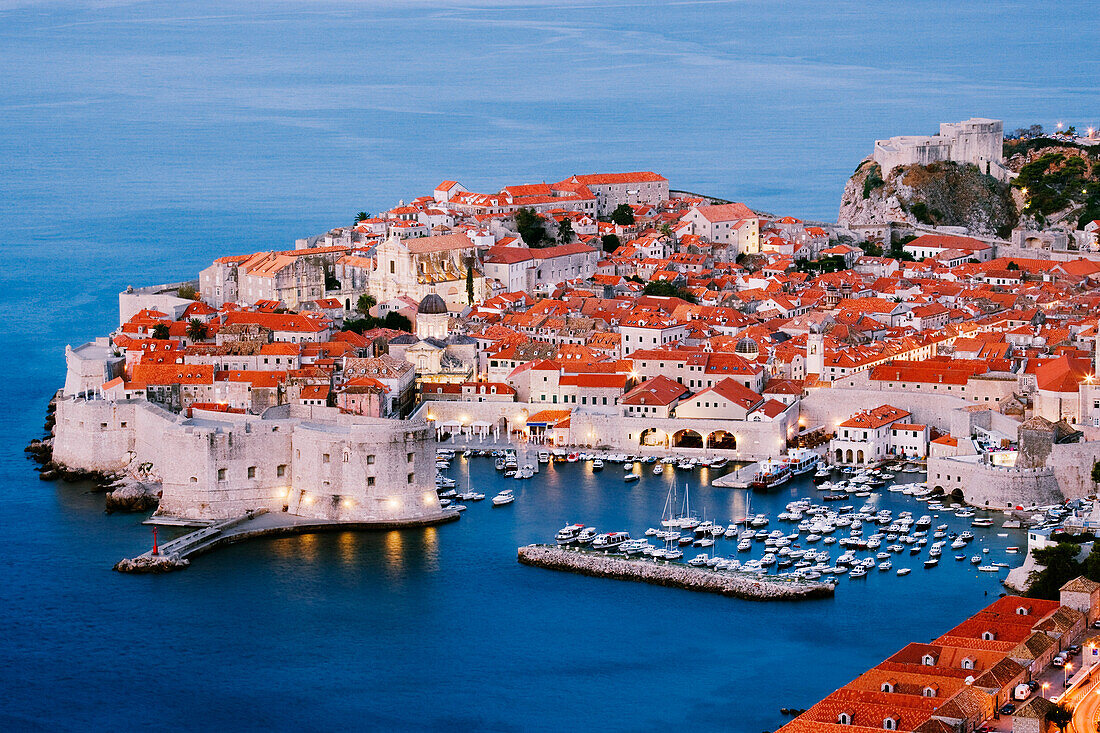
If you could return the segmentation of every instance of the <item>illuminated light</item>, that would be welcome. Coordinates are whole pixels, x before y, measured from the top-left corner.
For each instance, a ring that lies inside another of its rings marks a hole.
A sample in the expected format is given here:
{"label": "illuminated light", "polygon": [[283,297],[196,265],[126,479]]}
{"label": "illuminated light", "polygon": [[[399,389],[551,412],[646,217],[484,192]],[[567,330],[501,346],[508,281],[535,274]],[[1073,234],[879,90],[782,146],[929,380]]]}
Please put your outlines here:
{"label": "illuminated light", "polygon": [[1062,129],[1063,125],[1063,123],[1062,122],[1058,122],[1056,125],[1057,129],[1060,130]]}
{"label": "illuminated light", "polygon": [[342,504],[346,507],[352,507],[356,504],[353,500],[349,499],[345,499]]}
{"label": "illuminated light", "polygon": [[386,501],[386,506],[391,509],[396,509],[400,507],[400,501],[396,498],[391,498]]}
{"label": "illuminated light", "polygon": [[434,421],[436,419],[434,415],[432,414],[428,414],[426,419],[430,421]]}
{"label": "illuminated light", "polygon": [[430,505],[434,504],[437,500],[436,495],[430,492],[424,494],[424,502],[426,505]]}

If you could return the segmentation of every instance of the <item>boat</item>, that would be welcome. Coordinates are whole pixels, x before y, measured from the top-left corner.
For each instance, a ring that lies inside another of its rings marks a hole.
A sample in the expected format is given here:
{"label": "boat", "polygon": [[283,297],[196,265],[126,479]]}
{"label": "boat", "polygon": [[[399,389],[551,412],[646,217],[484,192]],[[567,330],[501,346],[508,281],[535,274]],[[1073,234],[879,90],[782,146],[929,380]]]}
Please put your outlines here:
{"label": "boat", "polygon": [[566,461],[570,463],[576,463],[579,459],[579,454],[575,452],[571,452],[566,456]]}
{"label": "boat", "polygon": [[867,571],[861,567],[857,567],[852,569],[849,576],[851,579],[861,578],[867,575]]}
{"label": "boat", "polygon": [[938,558],[930,558],[924,562],[924,567],[928,568],[935,567],[938,563]]}
{"label": "boat", "polygon": [[750,484],[753,489],[769,489],[786,483],[791,477],[791,468],[785,461],[769,459],[761,463]]}
{"label": "boat", "polygon": [[986,572],[997,572],[1001,569],[995,565],[980,565],[978,568],[979,571]]}
{"label": "boat", "polygon": [[817,453],[805,448],[796,448],[788,451],[788,455],[783,461],[787,466],[792,476],[798,476],[812,471],[816,471],[818,467],[820,459]]}
{"label": "boat", "polygon": [[573,543],[584,528],[584,525],[578,524],[573,524],[565,527],[558,531],[555,537],[557,544],[562,545]]}
{"label": "boat", "polygon": [[628,532],[612,532],[610,533],[600,534],[595,537],[592,542],[592,548],[598,550],[604,550],[617,548],[625,542],[631,539]]}
{"label": "boat", "polygon": [[709,558],[707,554],[703,552],[703,554],[698,555],[688,561],[688,564],[693,567],[701,567],[707,564]]}
{"label": "boat", "polygon": [[878,564],[878,569],[881,571],[889,571],[892,567],[892,563],[888,560]]}
{"label": "boat", "polygon": [[652,475],[661,475],[663,472],[663,466],[661,463],[657,463],[652,470]]}
{"label": "boat", "polygon": [[640,476],[636,473],[631,472],[624,475],[624,481],[628,483],[636,481],[640,479]]}
{"label": "boat", "polygon": [[592,471],[597,472],[602,471],[605,465],[603,460],[597,458],[592,461]]}
{"label": "boat", "polygon": [[728,464],[728,459],[724,458],[718,458],[711,461],[709,467],[713,469],[719,469],[724,467]]}
{"label": "boat", "polygon": [[903,576],[907,575],[911,572],[911,568],[899,568],[896,573],[897,576]]}
{"label": "boat", "polygon": [[1020,548],[1016,546],[1010,546],[1005,548],[1005,552],[1009,554],[1014,554],[1018,553]]}
{"label": "boat", "polygon": [[830,478],[831,474],[829,469],[825,467],[820,467],[815,473],[812,480],[815,484],[824,482]]}
{"label": "boat", "polygon": [[596,529],[592,527],[586,527],[580,531],[575,539],[576,543],[583,546],[591,544],[597,535]]}
{"label": "boat", "polygon": [[514,502],[515,498],[512,490],[504,490],[493,497],[492,502],[493,506],[503,506]]}
{"label": "boat", "polygon": [[672,560],[677,560],[683,558],[683,551],[677,548],[672,548],[670,549],[664,549],[664,555],[665,559]]}
{"label": "boat", "polygon": [[538,451],[537,457],[538,463],[543,464],[548,464],[550,461],[550,453],[544,450]]}
{"label": "boat", "polygon": [[979,519],[973,519],[970,526],[979,527],[989,527],[993,525],[993,520],[989,519],[977,518]]}
{"label": "boat", "polygon": [[619,548],[621,552],[628,556],[642,554],[646,548],[651,548],[647,541],[639,539],[636,540],[632,539],[622,543]]}

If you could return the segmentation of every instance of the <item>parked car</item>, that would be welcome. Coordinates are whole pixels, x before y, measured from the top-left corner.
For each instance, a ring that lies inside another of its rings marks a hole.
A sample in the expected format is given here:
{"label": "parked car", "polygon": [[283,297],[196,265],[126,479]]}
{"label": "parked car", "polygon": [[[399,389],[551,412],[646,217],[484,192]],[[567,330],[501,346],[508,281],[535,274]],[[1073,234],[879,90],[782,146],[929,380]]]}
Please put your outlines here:
{"label": "parked car", "polygon": [[1092,627],[1096,629],[1100,629],[1100,620],[1096,620],[1092,625]]}
{"label": "parked car", "polygon": [[1053,658],[1052,662],[1052,666],[1059,668],[1063,668],[1066,663],[1066,659],[1063,655],[1059,654]]}
{"label": "parked car", "polygon": [[1081,647],[1079,644],[1075,644],[1068,647],[1066,651],[1071,655],[1077,655],[1081,651]]}
{"label": "parked car", "polygon": [[1000,714],[1005,715],[1010,715],[1015,711],[1016,707],[1013,703],[1005,703],[999,710]]}

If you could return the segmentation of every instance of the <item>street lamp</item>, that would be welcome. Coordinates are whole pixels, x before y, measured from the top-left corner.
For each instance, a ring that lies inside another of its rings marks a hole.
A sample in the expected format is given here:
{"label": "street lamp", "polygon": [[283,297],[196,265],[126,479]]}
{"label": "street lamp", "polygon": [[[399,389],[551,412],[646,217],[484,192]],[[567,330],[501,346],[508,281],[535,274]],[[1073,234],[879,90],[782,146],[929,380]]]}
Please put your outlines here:
{"label": "street lamp", "polygon": [[1042,682],[1043,698],[1045,699],[1049,699],[1048,697],[1049,683],[1045,682],[1043,684]]}
{"label": "street lamp", "polygon": [[1066,663],[1064,667],[1064,687],[1068,687],[1068,674],[1072,669],[1072,663]]}

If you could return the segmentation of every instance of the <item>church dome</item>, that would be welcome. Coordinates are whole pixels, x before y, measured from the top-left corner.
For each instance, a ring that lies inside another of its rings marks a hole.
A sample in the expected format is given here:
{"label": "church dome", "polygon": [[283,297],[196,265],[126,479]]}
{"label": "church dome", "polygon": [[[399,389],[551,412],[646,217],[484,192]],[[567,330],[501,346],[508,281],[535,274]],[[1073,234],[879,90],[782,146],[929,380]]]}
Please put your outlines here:
{"label": "church dome", "polygon": [[735,348],[736,353],[744,355],[757,355],[759,352],[759,348],[757,344],[753,339],[747,337],[741,339],[737,344]]}
{"label": "church dome", "polygon": [[421,300],[417,310],[418,314],[447,314],[448,310],[445,302],[438,294],[430,293]]}

